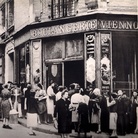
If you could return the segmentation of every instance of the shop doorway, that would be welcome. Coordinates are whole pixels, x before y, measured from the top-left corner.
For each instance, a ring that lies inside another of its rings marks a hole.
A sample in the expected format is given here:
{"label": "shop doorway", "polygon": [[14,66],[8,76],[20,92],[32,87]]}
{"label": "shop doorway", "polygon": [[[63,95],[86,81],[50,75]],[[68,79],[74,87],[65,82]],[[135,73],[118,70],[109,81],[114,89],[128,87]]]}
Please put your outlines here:
{"label": "shop doorway", "polygon": [[138,69],[138,57],[137,52],[138,54],[138,47],[137,49],[138,43],[138,42],[135,36],[136,35],[128,35],[119,33],[113,35],[113,49],[112,53],[113,57],[112,56],[113,70],[113,89],[114,91],[118,91],[120,89],[124,91],[125,91],[128,96],[131,96],[131,93],[133,89],[137,89],[137,85],[138,75],[137,71]]}
{"label": "shop doorway", "polygon": [[82,60],[78,60],[80,61],[70,61],[64,62],[64,82],[65,86],[70,87],[68,86],[72,83],[78,83],[83,89],[84,87],[84,61]]}
{"label": "shop doorway", "polygon": [[57,93],[57,87],[56,86],[62,85],[62,64],[60,63],[48,63],[46,66],[47,70],[46,68],[46,77],[47,75],[46,80],[47,78],[46,82],[47,82],[46,86],[48,87],[49,86],[51,82],[55,82],[57,84],[54,89],[55,93]]}

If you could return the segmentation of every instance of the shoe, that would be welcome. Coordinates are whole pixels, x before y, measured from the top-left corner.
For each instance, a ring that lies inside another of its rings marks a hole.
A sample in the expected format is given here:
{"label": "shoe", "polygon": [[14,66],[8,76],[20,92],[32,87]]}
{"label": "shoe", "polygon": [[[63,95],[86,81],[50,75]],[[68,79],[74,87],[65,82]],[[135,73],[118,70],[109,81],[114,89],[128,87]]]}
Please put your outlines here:
{"label": "shoe", "polygon": [[37,135],[33,132],[34,133],[29,133],[30,136],[35,136]]}
{"label": "shoe", "polygon": [[5,127],[8,129],[13,129],[8,125]]}
{"label": "shoe", "polygon": [[95,132],[98,134],[99,134],[102,132],[100,131]]}
{"label": "shoe", "polygon": [[3,125],[3,128],[6,128],[6,125]]}

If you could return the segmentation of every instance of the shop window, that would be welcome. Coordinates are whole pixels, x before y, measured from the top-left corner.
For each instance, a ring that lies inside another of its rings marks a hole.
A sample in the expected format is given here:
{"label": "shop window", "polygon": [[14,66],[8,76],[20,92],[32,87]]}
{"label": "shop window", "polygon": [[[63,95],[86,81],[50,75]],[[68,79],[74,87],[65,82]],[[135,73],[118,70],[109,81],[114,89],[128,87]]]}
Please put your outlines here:
{"label": "shop window", "polygon": [[29,55],[29,45],[27,44],[26,46],[21,48],[19,54],[19,70],[20,74],[19,72],[20,83],[25,83],[26,81],[27,79],[29,83],[29,79],[27,75],[28,70],[30,66],[29,60],[30,62]]}
{"label": "shop window", "polygon": [[1,23],[3,30],[5,27],[5,4],[3,4],[1,8]]}
{"label": "shop window", "polygon": [[0,83],[2,83],[2,57],[0,57]]}
{"label": "shop window", "polygon": [[52,41],[46,43],[46,45],[45,54],[46,52],[45,57],[46,55],[46,59],[61,59],[62,57],[62,49],[64,46],[64,41],[59,41],[51,42]]}
{"label": "shop window", "polygon": [[75,0],[52,0],[51,6],[52,18],[53,19],[65,17],[74,16],[75,14]]}
{"label": "shop window", "polygon": [[66,51],[65,49],[66,53],[66,58],[75,57],[82,56],[83,54],[83,41],[81,40],[76,40],[78,39],[74,40],[67,40],[66,43]]}

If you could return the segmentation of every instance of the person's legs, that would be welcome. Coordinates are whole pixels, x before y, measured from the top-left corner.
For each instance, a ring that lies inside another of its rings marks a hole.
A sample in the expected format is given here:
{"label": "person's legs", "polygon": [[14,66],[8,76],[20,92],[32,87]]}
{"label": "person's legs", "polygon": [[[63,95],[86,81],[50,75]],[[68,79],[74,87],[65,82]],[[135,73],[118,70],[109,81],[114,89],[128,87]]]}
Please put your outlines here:
{"label": "person's legs", "polygon": [[6,118],[3,118],[3,128],[5,128],[6,124]]}
{"label": "person's legs", "polygon": [[18,108],[17,106],[19,114],[17,115],[20,117],[22,117],[22,112],[21,107],[21,103],[18,103]]}
{"label": "person's legs", "polygon": [[9,125],[9,119],[5,119],[6,124],[6,128],[11,129],[12,129]]}
{"label": "person's legs", "polygon": [[35,132],[34,132],[32,127],[29,127],[29,135],[36,135]]}

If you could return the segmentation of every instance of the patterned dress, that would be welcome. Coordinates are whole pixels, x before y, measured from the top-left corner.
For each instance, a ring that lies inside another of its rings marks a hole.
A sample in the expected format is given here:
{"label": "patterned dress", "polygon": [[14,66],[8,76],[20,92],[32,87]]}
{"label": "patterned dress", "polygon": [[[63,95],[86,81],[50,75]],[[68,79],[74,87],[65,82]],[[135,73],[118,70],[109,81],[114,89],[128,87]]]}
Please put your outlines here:
{"label": "patterned dress", "polygon": [[11,109],[11,105],[10,104],[9,99],[11,96],[11,94],[9,90],[4,88],[4,90],[3,88],[1,95],[2,93],[2,104],[1,102],[2,110],[3,118],[9,119],[9,113]]}

